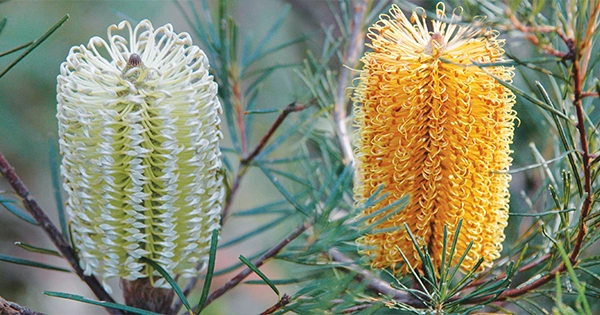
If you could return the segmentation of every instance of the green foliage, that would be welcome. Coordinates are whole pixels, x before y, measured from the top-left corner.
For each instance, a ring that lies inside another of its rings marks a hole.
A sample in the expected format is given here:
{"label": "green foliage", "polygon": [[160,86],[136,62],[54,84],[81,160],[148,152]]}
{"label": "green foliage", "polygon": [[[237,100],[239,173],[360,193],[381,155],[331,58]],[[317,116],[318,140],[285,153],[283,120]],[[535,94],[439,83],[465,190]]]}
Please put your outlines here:
{"label": "green foliage", "polygon": [[59,292],[45,291],[44,294],[52,297],[56,297],[80,302],[103,307],[125,311],[132,314],[147,315],[159,315],[158,313],[147,311],[142,309],[136,308],[121,304],[109,302],[99,301],[92,300],[79,295],[65,293]]}
{"label": "green foliage", "polygon": [[[66,15],[62,18],[43,35],[37,39],[29,43],[24,44],[4,52],[0,53],[0,57],[4,56],[22,49],[26,50],[23,52],[8,65],[5,69],[0,72],[0,78],[2,78],[6,73],[20,62],[24,58],[35,49],[67,21],[70,16]],[[0,34],[6,23],[7,19],[3,18],[0,22]]]}
{"label": "green foliage", "polygon": [[203,286],[202,293],[200,299],[198,303],[197,310],[195,314],[199,314],[203,308],[205,303],[208,296],[214,273],[214,269],[215,265],[218,242],[219,231],[216,228],[212,233],[211,239],[210,248],[209,260]]}
{"label": "green foliage", "polygon": [[0,196],[0,204],[7,210],[12,214],[21,219],[33,225],[38,225],[36,221],[28,214],[26,213],[16,205],[17,201]]}
{"label": "green foliage", "polygon": [[31,245],[21,242],[15,242],[15,245],[25,250],[33,253],[37,253],[55,256],[59,257],[63,257],[59,253],[53,250],[48,249],[35,246]]}
{"label": "green foliage", "polygon": [[71,271],[67,269],[50,265],[48,264],[21,258],[13,257],[5,255],[0,255],[0,261],[22,265],[32,267],[50,270],[65,272],[69,273]]}
{"label": "green foliage", "polygon": [[52,181],[52,185],[54,192],[54,196],[56,203],[57,207],[58,217],[62,234],[64,236],[69,240],[70,236],[68,225],[61,193],[61,183],[59,171],[60,167],[60,162],[58,157],[57,146],[56,147],[57,142],[55,138],[51,137],[49,141],[49,147],[50,165]]}
{"label": "green foliage", "polygon": [[255,273],[276,293],[278,297],[280,297],[280,293],[275,284],[256,266],[249,260],[242,255],[241,256],[240,254],[239,259],[243,263]]}

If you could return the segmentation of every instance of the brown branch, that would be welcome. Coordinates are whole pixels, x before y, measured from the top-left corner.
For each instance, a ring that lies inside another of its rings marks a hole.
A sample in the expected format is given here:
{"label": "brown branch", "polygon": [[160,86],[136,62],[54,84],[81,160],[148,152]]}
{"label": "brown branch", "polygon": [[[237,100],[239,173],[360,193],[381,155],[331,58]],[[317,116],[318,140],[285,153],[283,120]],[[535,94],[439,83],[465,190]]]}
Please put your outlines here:
{"label": "brown branch", "polygon": [[[378,294],[382,294],[391,298],[398,302],[420,308],[424,307],[423,303],[417,298],[407,292],[396,289],[392,287],[386,282],[378,278],[363,268],[357,265],[350,259],[335,249],[329,251],[330,257],[335,261],[342,263],[339,268],[348,271],[356,273],[355,280],[359,282],[366,282],[368,289]],[[555,273],[562,271],[554,270],[554,274],[544,276],[533,283],[529,285],[523,286],[513,289],[507,290],[494,301],[501,301],[511,297],[517,296],[530,291],[544,284],[555,277]],[[490,296],[485,296],[463,302],[465,304],[476,304],[489,300]],[[350,313],[366,308],[364,305],[349,309],[346,313]],[[521,268],[525,270],[531,268],[531,263]],[[547,255],[540,258],[542,261],[547,259]],[[494,278],[501,280],[502,276],[500,275]]]}
{"label": "brown branch", "polygon": [[228,194],[226,196],[224,203],[224,207],[221,216],[220,222],[222,227],[229,216],[229,214],[232,204],[233,199],[237,192],[248,167],[247,165],[240,165],[240,168],[236,176]]}
{"label": "brown branch", "polygon": [[[518,273],[524,272],[537,266],[553,256],[551,253],[548,253],[531,262],[518,268]],[[506,276],[506,272],[503,272],[499,274],[490,279],[488,278],[484,278],[476,280],[472,282],[468,285],[465,287],[468,288],[475,287],[486,282],[490,281],[503,280]]]}
{"label": "brown branch", "polygon": [[46,315],[43,313],[37,312],[24,307],[12,302],[6,300],[0,296],[0,314],[5,315]]}
{"label": "brown branch", "polygon": [[355,4],[353,17],[351,27],[351,37],[344,55],[343,64],[338,79],[337,90],[335,96],[335,102],[333,108],[333,118],[335,125],[337,137],[343,157],[343,162],[346,166],[354,161],[353,151],[347,129],[346,122],[347,115],[346,110],[347,103],[346,88],[348,85],[349,69],[346,67],[356,67],[358,60],[364,41],[363,23],[367,12],[367,8],[370,0],[357,0]]}
{"label": "brown branch", "polygon": [[259,314],[262,315],[268,315],[273,313],[279,309],[289,304],[291,299],[289,295],[286,294],[285,293],[277,303],[266,310],[263,312]]}
{"label": "brown branch", "polygon": [[591,164],[592,158],[590,154],[586,131],[585,114],[582,101],[583,99],[582,94],[585,74],[581,73],[580,64],[581,52],[574,51],[575,59],[573,63],[574,97],[574,104],[577,116],[577,128],[579,132],[581,149],[582,153],[584,181],[584,189],[585,197],[580,216],[579,228],[575,244],[570,256],[571,263],[575,264],[583,243],[583,239],[587,233],[587,229],[586,220],[590,210],[593,200],[593,196],[591,180]]}
{"label": "brown branch", "polygon": [[547,54],[563,58],[568,54],[566,53],[555,49],[549,45],[542,45],[537,38],[533,33],[538,32],[548,32],[551,30],[555,31],[559,36],[564,39],[566,37],[556,27],[546,26],[532,27],[523,25],[512,12],[510,9],[506,9],[506,15],[510,20],[514,28],[520,31],[525,37],[529,41],[534,45],[537,46]]}
{"label": "brown branch", "polygon": [[[282,240],[266,252],[255,261],[253,263],[258,269],[269,259],[276,255],[288,244],[299,236],[310,227],[310,223],[307,222],[299,226]],[[209,295],[204,305],[205,308],[216,299],[236,286],[244,280],[253,271],[248,266],[222,286]]]}
{"label": "brown branch", "polygon": [[255,149],[249,154],[242,159],[241,164],[244,165],[248,165],[262,150],[266,144],[283,122],[290,113],[301,111],[316,101],[312,101],[307,104],[309,105],[299,104],[293,102],[287,105],[281,112],[275,121],[270,128],[259,142]]}
{"label": "brown branch", "polygon": [[240,134],[241,152],[244,156],[247,152],[247,144],[245,123],[244,118],[245,114],[243,108],[243,103],[241,89],[241,85],[240,81],[236,79],[232,84],[233,103],[237,117],[237,122]]}
{"label": "brown branch", "polygon": [[[25,207],[40,226],[43,229],[59,251],[71,266],[75,272],[89,287],[100,300],[114,303],[113,299],[104,289],[98,280],[93,276],[88,276],[84,275],[83,271],[79,264],[78,259],[73,249],[48,216],[36,201],[4,156],[0,152],[0,172],[6,179],[11,186],[22,199]],[[105,309],[112,314],[123,314],[118,310],[107,308]]]}
{"label": "brown branch", "polygon": [[221,224],[223,225],[227,218],[232,205],[232,201],[238,189],[242,179],[251,163],[255,158],[264,148],[273,135],[290,113],[301,111],[317,101],[313,100],[306,104],[298,104],[295,102],[288,104],[281,112],[275,121],[259,142],[255,149],[247,155],[242,157],[239,169],[236,175],[229,194],[228,194],[224,203],[225,205],[221,217]]}
{"label": "brown branch", "polygon": [[581,96],[582,98],[591,97],[599,97],[599,94],[596,92],[582,92]]}

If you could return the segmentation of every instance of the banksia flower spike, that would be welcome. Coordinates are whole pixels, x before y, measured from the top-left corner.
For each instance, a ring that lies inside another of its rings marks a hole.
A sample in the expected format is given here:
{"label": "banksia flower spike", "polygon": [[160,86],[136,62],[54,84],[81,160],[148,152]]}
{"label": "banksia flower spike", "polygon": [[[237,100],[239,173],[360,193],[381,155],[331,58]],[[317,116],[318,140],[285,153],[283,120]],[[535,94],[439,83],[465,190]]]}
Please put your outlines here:
{"label": "banksia flower spike", "polygon": [[[207,57],[199,47],[193,45],[189,33],[174,33],[170,24],[154,29],[150,21],[144,20],[133,28],[127,21],[108,27],[108,42],[99,37],[92,37],[87,46],[82,45],[71,48],[66,61],[61,65],[57,91],[60,151],[63,156],[61,169],[68,198],[66,210],[70,217],[73,241],[78,251],[82,267],[87,275],[94,274],[104,280],[115,277],[126,280],[147,279],[156,287],[170,287],[158,274],[140,260],[141,256],[153,260],[173,276],[192,277],[199,273],[195,266],[207,262],[212,230],[218,229],[223,195],[219,141],[223,137],[219,128],[221,107],[217,97],[217,85],[210,74]],[[124,29],[125,37],[112,33]]]}
{"label": "banksia flower spike", "polygon": [[[508,185],[511,176],[506,173],[511,163],[509,146],[513,138],[514,95],[494,78],[510,81],[513,75],[512,69],[500,66],[481,68],[473,63],[495,63],[503,60],[503,41],[497,38],[499,33],[440,21],[447,21],[444,4],[437,5],[437,20],[430,21],[434,29],[428,30],[426,18],[413,12],[409,21],[397,6],[392,7],[388,16],[384,14],[369,30],[372,52],[366,53],[362,60],[364,64],[355,96],[357,174],[355,188],[355,196],[358,204],[362,204],[382,186],[382,192],[389,195],[381,202],[365,210],[365,215],[374,212],[406,195],[410,197],[408,205],[374,228],[388,230],[380,233],[375,231],[359,239],[362,253],[370,257],[373,268],[390,268],[401,275],[407,271],[402,256],[396,247],[400,248],[412,266],[419,268],[422,263],[404,226],[407,225],[422,247],[426,244],[437,268],[441,266],[444,226],[448,226],[449,238],[453,236],[459,222],[463,220],[453,264],[464,253],[469,243],[474,243],[461,267],[468,271],[482,258],[482,268],[491,266],[493,260],[499,257],[507,223],[509,198]],[[369,221],[374,222],[385,214],[380,214]],[[459,20],[458,16],[453,14],[450,21]]]}

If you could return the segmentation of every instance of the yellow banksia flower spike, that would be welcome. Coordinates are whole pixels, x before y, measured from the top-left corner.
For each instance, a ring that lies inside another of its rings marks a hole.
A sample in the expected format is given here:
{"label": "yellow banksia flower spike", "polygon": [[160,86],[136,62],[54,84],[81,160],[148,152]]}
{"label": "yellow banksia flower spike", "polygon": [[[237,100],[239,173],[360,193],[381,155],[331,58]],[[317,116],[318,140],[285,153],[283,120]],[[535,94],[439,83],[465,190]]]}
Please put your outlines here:
{"label": "yellow banksia flower spike", "polygon": [[66,210],[70,218],[72,234],[85,274],[99,276],[109,291],[105,280],[114,277],[132,281],[148,277],[154,287],[170,288],[163,278],[153,281],[159,274],[140,261],[141,256],[153,260],[173,276],[188,278],[198,274],[197,265],[207,262],[212,231],[218,229],[224,191],[222,181],[219,142],[223,135],[219,129],[221,108],[217,95],[217,86],[209,72],[208,59],[202,50],[193,44],[189,33],[175,33],[170,23],[155,29],[147,19],[133,27],[126,21],[108,27],[108,41],[98,37],[91,38],[88,44],[72,47],[58,77],[57,93],[60,149],[63,156],[61,170],[68,195]]}
{"label": "yellow banksia flower spike", "polygon": [[[362,253],[370,257],[373,268],[390,268],[401,275],[408,270],[396,247],[400,248],[412,266],[420,268],[420,259],[404,226],[405,222],[421,246],[426,245],[438,269],[442,258],[444,225],[448,227],[450,244],[459,222],[463,220],[453,264],[457,261],[472,240],[473,246],[461,266],[466,271],[483,258],[482,268],[491,266],[493,260],[500,256],[508,214],[510,175],[506,173],[512,161],[510,157],[515,115],[513,109],[514,95],[492,76],[511,82],[512,68],[493,66],[482,69],[473,63],[491,63],[503,61],[503,40],[498,39],[498,32],[451,23],[461,18],[453,13],[449,20],[446,16],[444,3],[438,3],[436,12],[439,20],[431,20],[432,30],[428,30],[426,16],[413,12],[409,20],[396,5],[392,6],[389,15],[385,14],[368,31],[372,52],[366,53],[362,60],[364,64],[355,93],[356,150],[357,168],[355,195],[358,205],[362,204],[382,186],[382,194],[388,194],[383,201],[365,210],[365,216],[409,195],[408,205],[374,228],[393,230],[379,233],[374,231],[358,240]],[[369,221],[374,222],[385,214],[380,214]]]}

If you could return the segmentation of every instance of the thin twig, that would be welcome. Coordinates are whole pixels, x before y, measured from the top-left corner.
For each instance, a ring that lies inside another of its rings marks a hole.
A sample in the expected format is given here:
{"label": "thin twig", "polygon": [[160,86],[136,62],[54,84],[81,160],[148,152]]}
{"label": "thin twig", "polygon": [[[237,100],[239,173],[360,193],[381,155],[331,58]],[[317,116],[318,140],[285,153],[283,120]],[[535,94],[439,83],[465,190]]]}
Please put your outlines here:
{"label": "thin twig", "polygon": [[241,150],[241,154],[243,155],[247,154],[247,144],[245,121],[245,115],[243,103],[243,99],[241,91],[241,84],[236,75],[236,80],[230,79],[234,82],[231,83],[232,87],[233,103],[236,113],[237,117],[237,123],[239,130],[240,136]]}
{"label": "thin twig", "polygon": [[224,207],[221,216],[221,225],[223,226],[229,215],[232,204],[233,199],[237,192],[247,169],[247,165],[242,165],[239,170],[230,189],[230,192],[226,196],[224,203]]}
{"label": "thin twig", "polygon": [[[553,256],[551,253],[548,253],[531,262],[518,268],[518,273],[521,273],[533,268],[544,262]],[[506,276],[506,272],[503,272],[499,274],[490,279],[488,278],[484,278],[476,280],[472,282],[468,285],[465,287],[468,288],[475,287],[489,281],[503,280]]]}
{"label": "thin twig", "polygon": [[259,142],[255,149],[247,155],[242,157],[239,169],[236,175],[230,191],[224,203],[224,208],[221,217],[221,224],[223,225],[227,218],[232,205],[232,201],[249,166],[256,157],[264,148],[267,143],[275,133],[275,132],[281,125],[290,113],[301,111],[313,104],[317,100],[313,100],[306,104],[298,104],[295,102],[288,104],[281,112],[275,121]]}
{"label": "thin twig", "polygon": [[46,315],[43,313],[37,312],[24,307],[12,302],[6,300],[0,296],[0,314],[5,315]]}
{"label": "thin twig", "polygon": [[582,98],[589,97],[599,97],[599,94],[596,92],[584,92],[581,94]]}
{"label": "thin twig", "polygon": [[337,137],[343,157],[342,161],[346,166],[354,161],[353,151],[347,129],[346,122],[347,115],[346,110],[347,103],[346,90],[348,83],[349,71],[348,67],[356,67],[358,60],[364,41],[364,36],[363,25],[367,11],[368,4],[371,0],[357,0],[355,4],[351,28],[351,37],[349,41],[348,46],[344,54],[343,66],[340,71],[333,109],[333,118],[335,125]]}
{"label": "thin twig", "polygon": [[[299,236],[310,227],[310,223],[306,222],[299,226],[282,240],[266,252],[255,261],[253,263],[258,269],[269,259],[276,255],[288,244]],[[205,303],[204,307],[208,306],[213,301],[236,286],[244,280],[253,271],[249,268],[245,268],[221,287],[216,290],[209,295]]]}
{"label": "thin twig", "polygon": [[281,112],[275,121],[270,128],[259,142],[255,149],[249,154],[242,159],[241,164],[248,165],[262,150],[269,140],[274,134],[279,127],[290,113],[296,112],[304,110],[307,106],[311,105],[315,101],[308,103],[308,105],[300,104],[293,102],[287,105]]}
{"label": "thin twig", "polygon": [[259,314],[262,315],[268,315],[273,313],[279,309],[289,304],[291,299],[289,295],[286,294],[285,293],[277,303],[261,313]]}
{"label": "thin twig", "polygon": [[356,273],[355,280],[367,283],[367,288],[379,294],[383,294],[396,300],[414,306],[422,306],[422,303],[413,298],[413,296],[406,292],[398,290],[392,287],[386,282],[378,278],[363,268],[354,263],[354,261],[344,255],[336,249],[334,248],[329,250],[329,256],[335,261],[340,263],[340,269],[350,271]]}
{"label": "thin twig", "polygon": [[525,37],[528,40],[534,45],[539,47],[541,49],[547,54],[563,58],[565,57],[567,53],[557,50],[550,46],[546,44],[542,45],[534,34],[540,32],[547,32],[553,29],[559,36],[564,37],[561,31],[557,27],[546,26],[530,27],[523,25],[513,13],[510,9],[506,9],[506,15],[510,20],[515,29],[519,30]]}
{"label": "thin twig", "polygon": [[0,53],[0,57],[6,56],[7,55],[25,48],[33,44],[33,41],[29,41],[31,42],[26,43],[8,50],[2,53]]}
{"label": "thin twig", "polygon": [[[98,280],[93,276],[88,276],[84,275],[83,271],[79,264],[77,257],[73,249],[34,198],[4,156],[0,152],[0,172],[15,191],[22,199],[25,207],[40,226],[46,233],[59,251],[71,266],[75,272],[90,288],[100,300],[114,303],[113,299],[104,289]],[[118,310],[106,308],[107,311],[112,314],[123,314]]]}
{"label": "thin twig", "polygon": [[7,66],[0,74],[0,78],[2,77],[24,58],[35,49],[51,35],[68,20],[69,16],[68,14],[64,16],[53,26],[44,34],[39,38],[33,41],[24,52],[20,55]]}
{"label": "thin twig", "polygon": [[579,228],[578,233],[570,258],[571,263],[575,264],[580,251],[583,244],[583,240],[587,232],[586,220],[590,210],[593,199],[593,194],[591,180],[591,166],[592,158],[590,154],[587,136],[585,120],[585,111],[583,107],[583,99],[582,94],[585,76],[580,67],[580,60],[581,54],[575,55],[575,59],[573,63],[574,97],[574,104],[577,116],[577,128],[579,132],[582,157],[584,180],[584,191],[585,197],[580,216]]}

